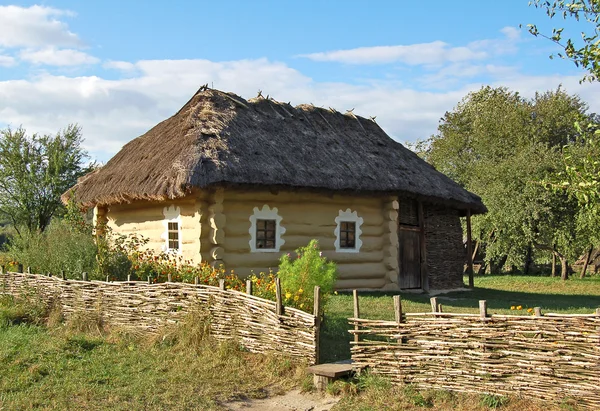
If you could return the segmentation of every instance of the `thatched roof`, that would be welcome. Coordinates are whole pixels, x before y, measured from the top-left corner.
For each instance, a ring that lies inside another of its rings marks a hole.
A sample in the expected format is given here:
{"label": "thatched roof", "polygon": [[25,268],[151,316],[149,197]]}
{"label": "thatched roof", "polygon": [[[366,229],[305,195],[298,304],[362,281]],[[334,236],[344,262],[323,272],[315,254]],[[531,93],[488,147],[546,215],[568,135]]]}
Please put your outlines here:
{"label": "thatched roof", "polygon": [[236,95],[203,87],[173,116],[127,144],[104,166],[82,179],[75,187],[77,200],[87,206],[104,205],[135,200],[165,200],[185,196],[194,190],[219,185],[235,185],[310,189],[359,193],[401,193],[447,204],[463,210],[469,208],[476,214],[487,211],[479,197],[467,191],[387,135],[374,121],[347,113],[307,105],[293,106],[262,97],[247,101]]}

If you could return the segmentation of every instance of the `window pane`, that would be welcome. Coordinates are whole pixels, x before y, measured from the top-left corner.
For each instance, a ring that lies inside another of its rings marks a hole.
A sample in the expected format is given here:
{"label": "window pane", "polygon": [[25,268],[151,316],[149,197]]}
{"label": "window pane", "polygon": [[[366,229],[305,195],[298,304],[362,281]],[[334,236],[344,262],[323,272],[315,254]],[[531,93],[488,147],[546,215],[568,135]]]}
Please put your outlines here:
{"label": "window pane", "polygon": [[260,219],[256,221],[256,224],[257,230],[264,230],[266,225],[266,220],[260,220]]}
{"label": "window pane", "polygon": [[266,243],[266,247],[264,248],[273,249],[275,248],[275,241],[271,240],[267,240]]}
{"label": "window pane", "polygon": [[178,231],[178,223],[176,222],[169,222],[168,225],[168,230],[171,231]]}
{"label": "window pane", "polygon": [[266,225],[266,229],[274,231],[276,226],[276,221],[274,220],[265,220]]}
{"label": "window pane", "polygon": [[169,240],[178,240],[178,233],[176,232],[169,232],[168,235]]}

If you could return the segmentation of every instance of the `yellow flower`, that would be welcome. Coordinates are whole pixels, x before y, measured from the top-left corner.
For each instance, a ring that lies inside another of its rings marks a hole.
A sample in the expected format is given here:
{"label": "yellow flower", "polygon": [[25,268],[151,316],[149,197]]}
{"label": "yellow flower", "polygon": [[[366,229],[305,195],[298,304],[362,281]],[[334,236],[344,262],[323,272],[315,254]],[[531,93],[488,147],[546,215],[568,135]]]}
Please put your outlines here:
{"label": "yellow flower", "polygon": [[303,293],[303,289],[301,287],[298,291],[299,294],[302,294]]}
{"label": "yellow flower", "polygon": [[530,313],[534,311],[533,310],[532,308],[528,308],[527,311],[528,312]]}
{"label": "yellow flower", "polygon": [[303,308],[304,304],[302,302],[302,305],[301,303],[299,307],[302,308]]}
{"label": "yellow flower", "polygon": [[515,308],[518,310],[522,310],[522,306],[520,305]]}
{"label": "yellow flower", "polygon": [[289,292],[288,291],[285,295],[286,299],[289,299],[290,298],[292,294]]}
{"label": "yellow flower", "polygon": [[515,310],[517,308],[515,306],[511,306],[510,308],[511,310]]}
{"label": "yellow flower", "polygon": [[335,293],[333,294],[338,295],[338,292],[336,291],[333,292]]}
{"label": "yellow flower", "polygon": [[298,301],[299,300],[299,296],[297,294],[294,298],[294,301]]}

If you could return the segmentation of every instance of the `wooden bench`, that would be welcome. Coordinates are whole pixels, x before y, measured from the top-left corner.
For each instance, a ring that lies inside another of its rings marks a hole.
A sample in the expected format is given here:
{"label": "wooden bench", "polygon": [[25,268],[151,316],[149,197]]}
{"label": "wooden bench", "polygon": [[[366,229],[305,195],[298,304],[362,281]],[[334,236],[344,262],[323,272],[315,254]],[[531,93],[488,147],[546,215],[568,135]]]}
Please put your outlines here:
{"label": "wooden bench", "polygon": [[350,362],[343,362],[341,363],[330,363],[311,366],[306,370],[314,375],[313,381],[316,388],[319,392],[325,390],[328,384],[342,377],[350,376],[354,370],[354,365]]}

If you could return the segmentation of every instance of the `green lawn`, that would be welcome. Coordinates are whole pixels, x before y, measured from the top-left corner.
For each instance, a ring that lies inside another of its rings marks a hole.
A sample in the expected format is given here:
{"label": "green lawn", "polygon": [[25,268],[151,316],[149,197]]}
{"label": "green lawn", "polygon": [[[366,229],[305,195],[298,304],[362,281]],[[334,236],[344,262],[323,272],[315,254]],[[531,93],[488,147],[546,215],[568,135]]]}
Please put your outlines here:
{"label": "green lawn", "polygon": [[[479,300],[487,300],[489,314],[514,314],[527,315],[527,308],[541,307],[543,312],[568,313],[593,313],[600,305],[600,276],[587,277],[583,279],[573,278],[564,282],[557,278],[533,276],[500,275],[476,276],[474,290],[437,295],[438,303],[442,304],[444,312],[464,312],[475,313],[479,312]],[[322,363],[350,358],[349,349],[348,318],[353,317],[353,299],[350,293],[340,293],[329,300],[325,308],[325,319],[321,336],[322,341],[321,356]],[[360,318],[394,320],[393,303],[393,294],[367,293],[359,293]],[[403,312],[430,312],[431,308],[428,294],[401,293]],[[511,310],[511,306],[521,306],[522,310]]]}

